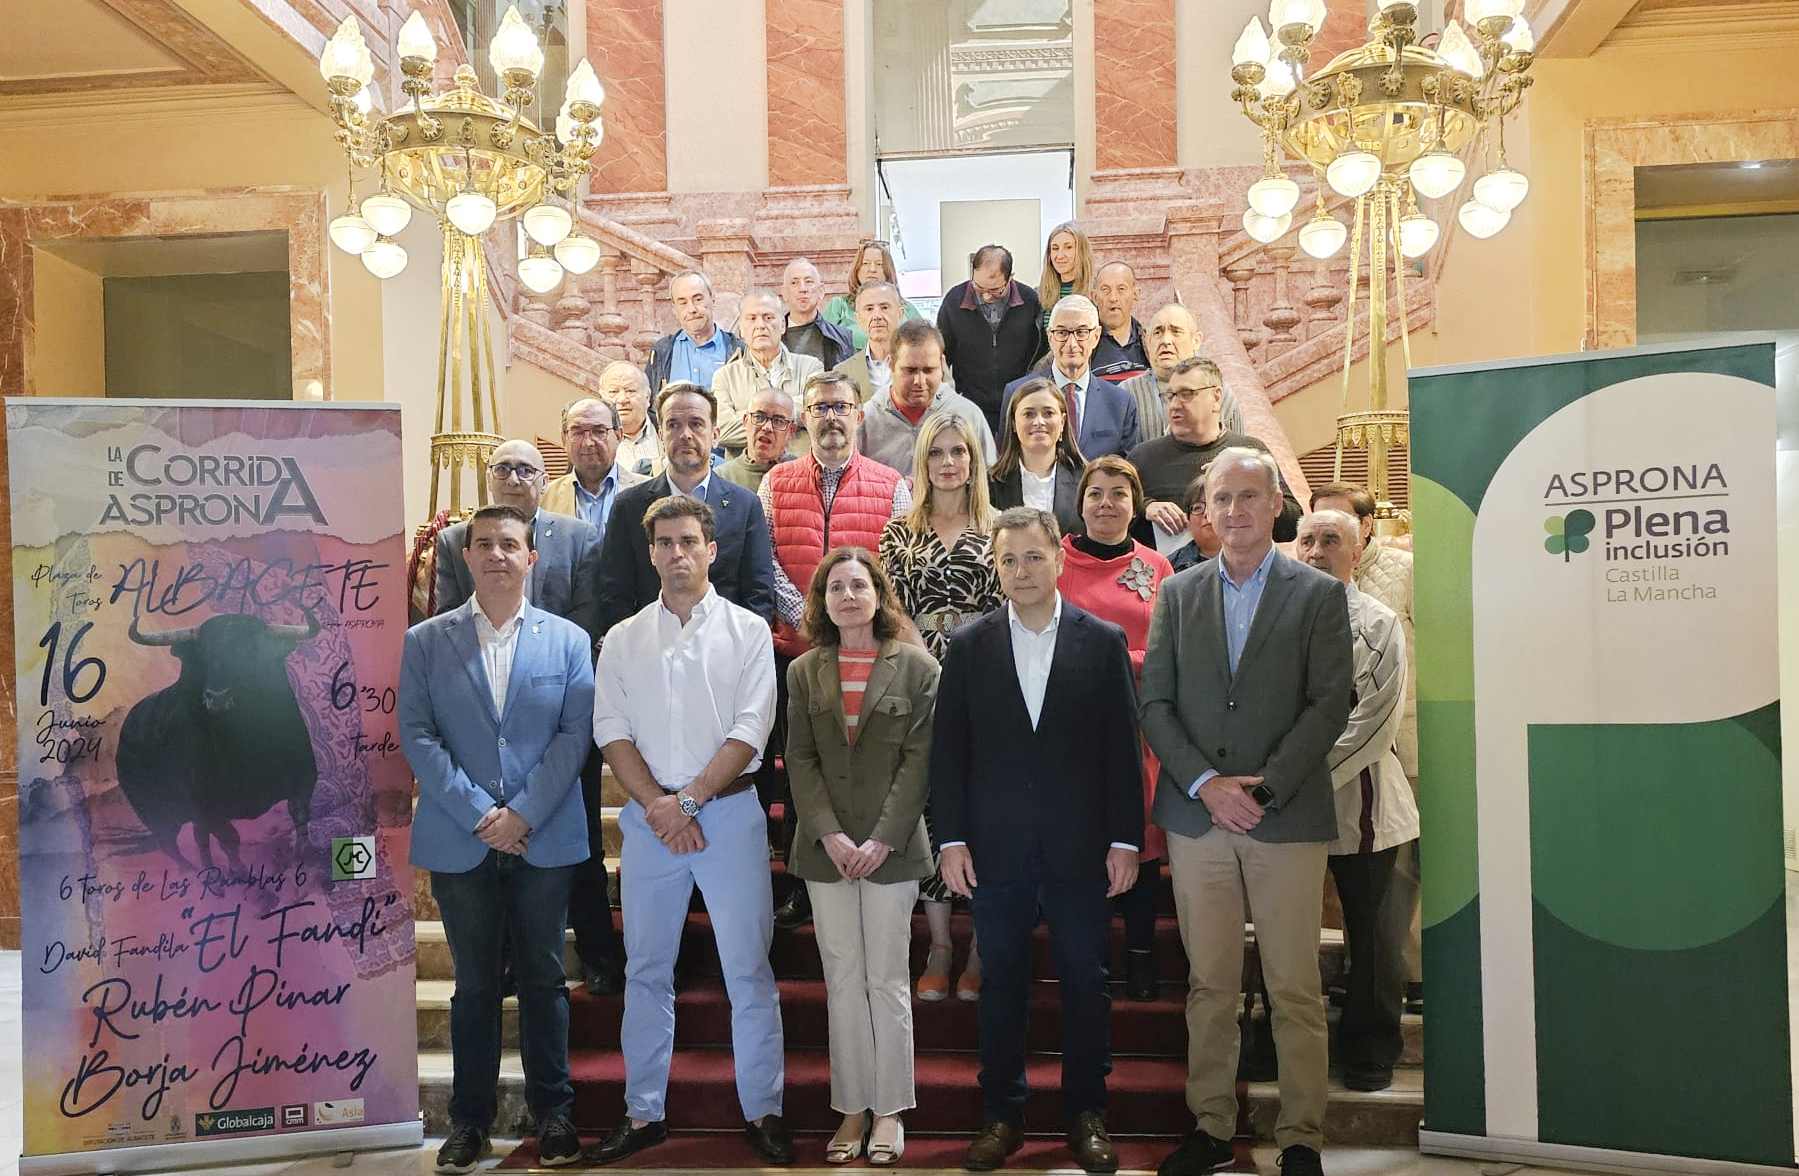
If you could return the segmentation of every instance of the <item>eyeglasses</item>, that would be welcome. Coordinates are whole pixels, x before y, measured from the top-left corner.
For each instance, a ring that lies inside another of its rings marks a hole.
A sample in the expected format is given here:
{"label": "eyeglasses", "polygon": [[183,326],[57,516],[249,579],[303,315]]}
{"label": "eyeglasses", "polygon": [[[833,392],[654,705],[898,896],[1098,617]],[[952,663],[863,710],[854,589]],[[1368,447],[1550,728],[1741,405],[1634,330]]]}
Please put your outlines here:
{"label": "eyeglasses", "polygon": [[499,482],[516,478],[521,481],[530,481],[542,473],[540,469],[528,463],[501,462],[488,466],[489,470]]}
{"label": "eyeglasses", "polygon": [[771,427],[778,430],[791,428],[795,423],[793,419],[785,416],[772,415],[758,411],[754,411],[749,414],[749,418],[752,424],[757,427]]}
{"label": "eyeglasses", "polygon": [[855,411],[858,405],[848,402],[819,402],[806,406],[806,412],[810,415],[818,418],[835,417],[846,417]]}
{"label": "eyeglasses", "polygon": [[1188,403],[1193,401],[1202,395],[1219,391],[1220,385],[1211,385],[1200,388],[1176,391],[1172,390],[1160,393],[1160,398],[1164,404],[1176,402]]}
{"label": "eyeglasses", "polygon": [[1048,335],[1054,342],[1061,343],[1073,338],[1083,342],[1097,334],[1097,329],[1091,327],[1067,328],[1056,327],[1049,330]]}
{"label": "eyeglasses", "polygon": [[615,431],[611,426],[603,425],[593,426],[572,426],[567,430],[571,439],[584,438],[591,438],[601,441],[608,439]]}

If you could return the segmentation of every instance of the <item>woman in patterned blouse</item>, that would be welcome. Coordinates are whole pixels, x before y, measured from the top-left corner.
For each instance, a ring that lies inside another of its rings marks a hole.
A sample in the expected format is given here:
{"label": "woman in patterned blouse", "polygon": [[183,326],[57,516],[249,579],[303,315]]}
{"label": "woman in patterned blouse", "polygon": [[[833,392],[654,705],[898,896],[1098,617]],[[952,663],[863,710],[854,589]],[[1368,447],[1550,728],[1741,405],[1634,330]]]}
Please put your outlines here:
{"label": "woman in patterned blouse", "polygon": [[[1169,562],[1152,547],[1130,539],[1129,526],[1144,510],[1145,496],[1137,469],[1123,458],[1108,454],[1088,463],[1078,488],[1085,534],[1063,536],[1064,567],[1057,584],[1063,599],[1124,630],[1134,672],[1141,674],[1155,598],[1161,583],[1174,573]],[[1144,775],[1145,833],[1137,884],[1116,900],[1126,929],[1126,995],[1132,1000],[1153,1001],[1157,994],[1154,956],[1154,897],[1166,848],[1165,835],[1149,819],[1160,764],[1145,742],[1143,751]]]}
{"label": "woman in patterned blouse", "polygon": [[[913,618],[930,653],[941,660],[952,630],[999,606],[1003,600],[992,560],[988,530],[995,513],[989,499],[983,448],[965,421],[945,412],[926,419],[915,447],[913,480],[915,503],[909,514],[886,525],[880,540],[880,557],[907,613]],[[950,893],[935,873],[920,886],[932,940],[926,967],[917,984],[918,1000],[930,1002],[946,999],[953,956],[950,928]],[[978,1000],[980,977],[979,946],[971,943],[970,956],[955,990],[960,1000]]]}

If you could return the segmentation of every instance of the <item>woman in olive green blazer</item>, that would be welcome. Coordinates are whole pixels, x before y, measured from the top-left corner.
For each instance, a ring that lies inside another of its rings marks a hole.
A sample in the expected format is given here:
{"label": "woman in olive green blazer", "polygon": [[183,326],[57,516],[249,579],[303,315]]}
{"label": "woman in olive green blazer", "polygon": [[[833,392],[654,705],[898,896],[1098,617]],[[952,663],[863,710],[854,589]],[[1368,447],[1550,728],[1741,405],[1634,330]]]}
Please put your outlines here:
{"label": "woman in olive green blazer", "polygon": [[831,551],[817,568],[809,588],[802,625],[814,647],[790,664],[786,764],[799,825],[787,868],[807,883],[827,990],[832,1103],[844,1120],[827,1147],[826,1161],[842,1164],[856,1159],[866,1145],[871,1165],[893,1165],[904,1152],[901,1112],[915,1105],[909,962],[911,916],[921,880],[934,868],[923,820],[938,664],[924,649],[898,640],[906,615],[877,559],[865,549],[848,547]]}

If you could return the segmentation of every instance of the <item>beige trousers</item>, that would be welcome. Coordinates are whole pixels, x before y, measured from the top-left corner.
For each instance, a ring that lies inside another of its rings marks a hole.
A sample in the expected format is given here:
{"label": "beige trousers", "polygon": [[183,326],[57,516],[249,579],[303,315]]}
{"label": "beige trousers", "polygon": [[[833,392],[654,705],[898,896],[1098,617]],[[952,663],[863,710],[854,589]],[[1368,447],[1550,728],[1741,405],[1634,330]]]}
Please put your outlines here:
{"label": "beige trousers", "polygon": [[826,987],[832,1107],[842,1115],[870,1111],[880,1115],[893,1114],[916,1106],[909,958],[912,912],[920,889],[917,881],[884,884],[863,880],[829,883],[807,882]]}
{"label": "beige trousers", "polygon": [[1279,1067],[1281,1106],[1274,1133],[1277,1146],[1303,1145],[1321,1150],[1328,1091],[1328,1036],[1319,965],[1322,888],[1327,865],[1327,842],[1268,844],[1215,827],[1198,839],[1168,833],[1168,855],[1181,934],[1190,965],[1186,1018],[1190,1044],[1186,1100],[1201,1129],[1219,1140],[1233,1137],[1237,1115],[1236,1082],[1240,1046],[1239,1013],[1245,949],[1243,919],[1245,910],[1255,926],[1263,976],[1272,1001],[1272,1025]]}

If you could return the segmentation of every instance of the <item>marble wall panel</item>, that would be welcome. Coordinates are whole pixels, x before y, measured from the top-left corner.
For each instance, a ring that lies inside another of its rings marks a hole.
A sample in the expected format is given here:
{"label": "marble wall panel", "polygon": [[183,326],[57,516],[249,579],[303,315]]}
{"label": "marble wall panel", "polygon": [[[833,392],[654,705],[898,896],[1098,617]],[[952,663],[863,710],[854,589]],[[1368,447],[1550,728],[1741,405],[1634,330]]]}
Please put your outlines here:
{"label": "marble wall panel", "polygon": [[766,0],[769,185],[775,187],[847,184],[847,142],[845,94],[844,0]]}
{"label": "marble wall panel", "polygon": [[1592,120],[1586,126],[1583,159],[1588,210],[1585,237],[1587,272],[1587,345],[1598,349],[1634,345],[1637,335],[1635,231],[1635,172],[1638,167],[1740,162],[1799,158],[1799,109],[1674,117]]}
{"label": "marble wall panel", "polygon": [[590,190],[595,193],[657,192],[667,187],[666,106],[662,0],[609,0],[588,4],[585,54],[608,92],[603,115],[609,143],[625,144],[626,150],[601,149],[595,160]]}
{"label": "marble wall panel", "polygon": [[1095,165],[1099,170],[1173,166],[1177,161],[1175,0],[1108,0],[1096,10],[1094,25],[1094,69],[1096,116]]}

